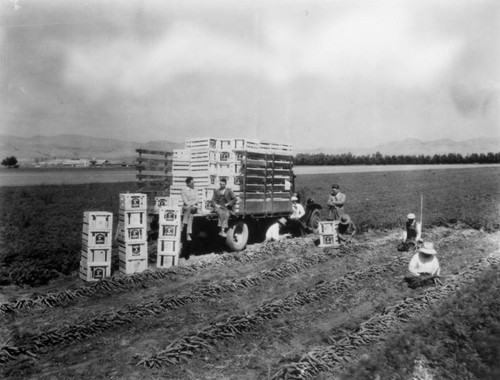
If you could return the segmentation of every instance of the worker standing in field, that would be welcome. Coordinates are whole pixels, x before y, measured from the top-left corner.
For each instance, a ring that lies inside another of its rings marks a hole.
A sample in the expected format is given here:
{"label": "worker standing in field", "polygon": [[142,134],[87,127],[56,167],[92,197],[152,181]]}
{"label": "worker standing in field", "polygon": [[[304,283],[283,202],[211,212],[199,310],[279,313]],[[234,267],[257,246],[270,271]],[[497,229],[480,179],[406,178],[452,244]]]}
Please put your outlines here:
{"label": "worker standing in field", "polygon": [[356,227],[349,216],[349,215],[345,214],[340,217],[340,220],[338,226],[338,237],[339,243],[343,244],[347,243],[351,243],[353,237],[356,233]]}
{"label": "worker standing in field", "polygon": [[411,213],[407,215],[407,220],[405,224],[405,230],[403,233],[403,239],[401,243],[397,247],[398,251],[402,252],[406,252],[414,248],[421,242],[421,238],[422,228],[421,223],[417,222],[415,214]]}
{"label": "worker standing in field", "polygon": [[288,221],[284,218],[280,218],[279,220],[270,226],[266,232],[266,237],[264,243],[270,242],[273,241],[279,241],[288,237],[291,237],[289,233],[284,234],[280,234],[280,230],[285,227],[286,227]]}
{"label": "worker standing in field", "polygon": [[409,264],[409,270],[413,276],[420,276],[426,274],[436,276],[440,275],[440,266],[437,257],[436,258],[437,253],[433,246],[432,242],[424,242],[422,247],[419,250],[412,258]]}
{"label": "worker standing in field", "polygon": [[194,181],[193,177],[187,177],[185,181],[186,183],[186,187],[182,189],[181,194],[183,205],[182,209],[183,211],[183,224],[186,225],[186,238],[189,242],[191,240],[193,219],[193,214],[197,214],[199,203],[201,202],[198,198],[197,192],[194,186]]}
{"label": "worker standing in field", "polygon": [[219,234],[220,236],[225,237],[227,236],[226,231],[228,227],[228,223],[231,209],[236,202],[236,197],[233,191],[226,187],[228,181],[224,178],[220,178],[220,188],[215,190],[212,200],[212,206],[214,207],[214,211],[218,214],[218,225],[221,230]]}
{"label": "worker standing in field", "polygon": [[346,195],[340,192],[339,188],[340,188],[338,184],[332,184],[332,191],[328,198],[327,205],[329,212],[327,220],[336,221],[340,220],[340,215],[343,214],[345,199],[346,201]]}

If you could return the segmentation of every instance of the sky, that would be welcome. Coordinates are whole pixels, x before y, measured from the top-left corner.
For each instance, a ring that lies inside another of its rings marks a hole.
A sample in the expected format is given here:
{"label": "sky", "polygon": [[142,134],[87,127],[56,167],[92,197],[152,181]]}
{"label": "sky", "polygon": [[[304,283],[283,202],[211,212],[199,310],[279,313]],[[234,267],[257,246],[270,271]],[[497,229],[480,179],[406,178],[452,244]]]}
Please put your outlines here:
{"label": "sky", "polygon": [[294,149],[362,147],[411,138],[427,141],[443,139],[499,138],[500,131],[500,2],[496,0],[224,0],[93,0],[85,1],[49,0],[2,0],[0,6],[0,134],[27,137],[38,135],[78,134],[142,142],[161,140],[180,142],[193,137],[250,138],[293,144]]}

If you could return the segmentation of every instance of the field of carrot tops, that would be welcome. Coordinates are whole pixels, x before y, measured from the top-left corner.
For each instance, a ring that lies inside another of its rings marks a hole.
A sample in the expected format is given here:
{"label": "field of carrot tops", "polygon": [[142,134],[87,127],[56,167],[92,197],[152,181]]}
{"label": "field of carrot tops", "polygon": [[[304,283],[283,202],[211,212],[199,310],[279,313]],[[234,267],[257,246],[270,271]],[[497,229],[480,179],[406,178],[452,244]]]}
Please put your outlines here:
{"label": "field of carrot tops", "polygon": [[[254,244],[239,252],[217,252],[197,255],[175,267],[159,271],[152,270],[130,276],[116,276],[87,285],[77,278],[83,210],[118,211],[118,193],[134,190],[134,183],[0,188],[0,257],[2,265],[0,292],[0,377],[7,379],[403,379],[496,379],[500,377],[500,237],[499,224],[500,168],[477,168],[470,169],[307,176],[296,177],[303,201],[311,196],[324,205],[332,183],[338,183],[347,195],[346,209],[361,231],[351,245],[339,248],[318,248],[316,235],[268,244]],[[423,194],[423,239],[434,242],[443,272],[438,280],[413,289],[404,279],[412,253],[401,253],[396,250],[406,213],[415,212],[420,219],[420,196]]]}

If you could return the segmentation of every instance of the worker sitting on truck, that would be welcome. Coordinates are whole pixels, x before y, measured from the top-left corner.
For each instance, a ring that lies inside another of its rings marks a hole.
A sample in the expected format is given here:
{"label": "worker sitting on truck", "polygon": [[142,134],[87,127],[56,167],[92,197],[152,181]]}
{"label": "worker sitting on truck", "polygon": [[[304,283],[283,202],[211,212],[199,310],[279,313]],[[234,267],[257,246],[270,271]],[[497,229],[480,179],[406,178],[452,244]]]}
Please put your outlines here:
{"label": "worker sitting on truck", "polygon": [[280,218],[277,222],[271,225],[268,229],[266,233],[266,237],[264,243],[281,240],[291,236],[289,233],[284,234],[280,236],[280,230],[285,227],[286,227],[288,221],[284,218]]}
{"label": "worker sitting on truck", "polygon": [[305,215],[305,211],[302,205],[298,201],[298,196],[293,195],[291,199],[292,203],[292,213],[289,218],[289,229],[293,237],[301,237],[306,235],[307,231],[307,227],[301,219]]}
{"label": "worker sitting on truck", "polygon": [[212,206],[214,207],[214,211],[218,214],[218,225],[221,230],[219,234],[220,236],[225,237],[227,236],[226,231],[228,227],[228,223],[230,212],[237,199],[233,191],[226,187],[228,181],[224,178],[220,178],[220,188],[215,190],[212,200]]}
{"label": "worker sitting on truck", "polygon": [[187,186],[181,191],[181,195],[183,203],[183,208],[182,206],[183,214],[183,224],[186,225],[186,239],[190,242],[192,233],[193,214],[197,213],[198,207],[200,202],[201,202],[198,198],[197,192],[194,186],[194,181],[193,177],[187,177],[185,181]]}

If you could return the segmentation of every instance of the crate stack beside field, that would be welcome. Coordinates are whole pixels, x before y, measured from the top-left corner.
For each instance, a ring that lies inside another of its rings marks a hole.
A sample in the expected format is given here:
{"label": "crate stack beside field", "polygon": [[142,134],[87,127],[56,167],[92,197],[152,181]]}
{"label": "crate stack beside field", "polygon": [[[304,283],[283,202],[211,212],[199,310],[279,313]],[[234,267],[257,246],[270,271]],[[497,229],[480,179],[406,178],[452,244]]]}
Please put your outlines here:
{"label": "crate stack beside field", "polygon": [[86,281],[97,281],[102,279],[111,275],[111,261],[113,214],[108,212],[92,211],[85,211],[83,217],[82,248],[80,266],[80,278]]}
{"label": "crate stack beside field", "polygon": [[319,231],[320,241],[319,247],[338,247],[339,243],[337,231],[338,227],[338,221],[320,221],[318,227]]}
{"label": "crate stack beside field", "polygon": [[[194,178],[195,188],[202,203],[200,214],[212,212],[211,201],[214,190],[219,187],[219,180],[223,178],[227,179],[227,187],[232,189],[240,200],[252,199],[248,204],[244,202],[243,206],[250,212],[253,206],[262,207],[262,213],[271,208],[262,199],[272,202],[279,202],[280,197],[286,205],[284,209],[289,207],[290,185],[292,178],[292,150],[290,145],[264,142],[254,139],[228,139],[201,138],[186,140],[185,149],[177,149],[173,151],[171,196],[180,198],[181,191],[186,186],[185,181],[186,177],[190,176]],[[238,201],[234,211],[239,213],[239,208],[242,203]],[[268,180],[264,181],[267,176]]]}
{"label": "crate stack beside field", "polygon": [[147,226],[147,195],[140,193],[126,193],[120,195],[119,220],[117,240],[119,251],[119,271],[124,274],[131,274],[143,272],[148,268]]}
{"label": "crate stack beside field", "polygon": [[157,245],[157,268],[168,268],[178,264],[179,256],[181,248],[182,216],[182,205],[175,199],[170,199],[168,204],[159,207],[159,231]]}

